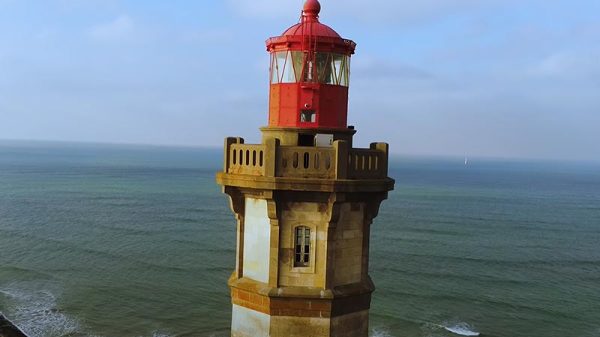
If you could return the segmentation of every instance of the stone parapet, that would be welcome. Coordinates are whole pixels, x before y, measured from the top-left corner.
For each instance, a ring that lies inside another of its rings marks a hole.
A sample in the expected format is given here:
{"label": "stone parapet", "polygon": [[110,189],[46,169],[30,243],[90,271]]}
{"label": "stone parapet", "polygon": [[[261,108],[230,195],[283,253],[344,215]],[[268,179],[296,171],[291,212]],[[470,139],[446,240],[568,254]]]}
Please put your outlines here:
{"label": "stone parapet", "polygon": [[281,146],[279,140],[271,138],[265,140],[264,144],[244,144],[243,138],[228,137],[225,141],[225,157],[223,173],[231,175],[244,175],[256,177],[299,178],[331,180],[387,179],[388,153],[388,143],[372,143],[369,149],[351,148],[346,140],[337,140],[329,147],[299,146]]}

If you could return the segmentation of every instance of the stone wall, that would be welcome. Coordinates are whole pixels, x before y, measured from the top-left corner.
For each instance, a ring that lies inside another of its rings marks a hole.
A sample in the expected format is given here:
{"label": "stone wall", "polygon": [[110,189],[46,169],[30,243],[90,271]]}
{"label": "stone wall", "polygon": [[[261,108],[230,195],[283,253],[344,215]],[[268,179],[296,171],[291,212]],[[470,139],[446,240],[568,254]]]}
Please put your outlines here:
{"label": "stone wall", "polygon": [[333,285],[338,286],[361,282],[363,251],[364,203],[343,203],[340,207],[340,217],[336,227],[334,236],[331,240],[335,242],[335,255],[334,276]]}
{"label": "stone wall", "polygon": [[270,245],[269,247],[271,226],[268,215],[266,199],[257,199],[248,197],[245,202],[243,260],[243,276],[261,282],[268,283],[269,278]]}
{"label": "stone wall", "polygon": [[[328,203],[304,202],[285,202],[282,208],[280,227],[281,233],[279,270],[280,274],[279,280],[280,286],[303,286],[310,287],[325,288],[325,265],[327,250],[327,224],[329,217],[327,210],[328,208]],[[311,230],[311,246],[310,263],[308,267],[294,267],[294,235],[296,226],[308,226]]]}

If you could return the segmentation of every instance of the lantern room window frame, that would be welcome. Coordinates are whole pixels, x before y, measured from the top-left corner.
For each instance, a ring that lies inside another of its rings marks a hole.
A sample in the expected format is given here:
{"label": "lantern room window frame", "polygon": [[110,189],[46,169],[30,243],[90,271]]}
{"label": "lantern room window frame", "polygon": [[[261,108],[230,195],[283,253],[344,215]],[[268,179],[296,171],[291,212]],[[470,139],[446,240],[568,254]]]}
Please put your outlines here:
{"label": "lantern room window frame", "polygon": [[341,53],[319,52],[310,52],[291,50],[271,51],[270,72],[270,84],[313,83],[349,87],[350,69],[350,62],[351,56]]}

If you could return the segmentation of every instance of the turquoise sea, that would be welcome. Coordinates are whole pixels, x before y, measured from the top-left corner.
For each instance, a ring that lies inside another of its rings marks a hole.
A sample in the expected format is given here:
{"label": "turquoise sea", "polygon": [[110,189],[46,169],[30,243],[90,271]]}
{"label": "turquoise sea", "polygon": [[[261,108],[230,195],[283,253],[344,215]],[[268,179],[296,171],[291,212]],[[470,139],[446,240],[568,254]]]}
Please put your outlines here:
{"label": "turquoise sea", "polygon": [[[226,281],[234,265],[235,221],[213,177],[221,164],[221,150],[215,149],[17,142],[1,142],[0,147],[0,310],[33,337],[89,337],[228,336],[230,306]],[[371,273],[377,288],[372,301],[371,328],[372,336],[421,337],[446,337],[479,334],[492,337],[600,337],[600,164],[470,159],[468,166],[462,158],[435,159],[394,157],[389,174],[398,182],[372,226]]]}

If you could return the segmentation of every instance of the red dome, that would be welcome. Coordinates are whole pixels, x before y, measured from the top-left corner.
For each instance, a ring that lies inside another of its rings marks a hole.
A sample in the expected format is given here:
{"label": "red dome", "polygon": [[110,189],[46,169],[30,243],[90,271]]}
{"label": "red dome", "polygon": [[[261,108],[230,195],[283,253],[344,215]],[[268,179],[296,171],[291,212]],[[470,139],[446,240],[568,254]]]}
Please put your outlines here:
{"label": "red dome", "polygon": [[300,22],[292,26],[283,32],[281,36],[269,38],[266,42],[268,52],[289,50],[300,51],[311,51],[335,53],[350,55],[353,54],[356,44],[350,40],[344,39],[334,30],[330,27],[319,22],[319,15],[321,6],[318,0],[306,0],[302,12]]}
{"label": "red dome", "polygon": [[325,37],[342,38],[338,33],[328,26],[317,21],[306,21],[297,24],[287,29],[282,35],[285,36],[296,36],[309,35],[316,36]]}
{"label": "red dome", "polygon": [[321,6],[318,0],[307,0],[303,6],[301,22],[287,29],[282,35],[285,36],[307,36],[305,35],[324,37],[341,38],[341,36],[330,27],[319,22],[318,18],[321,8]]}

